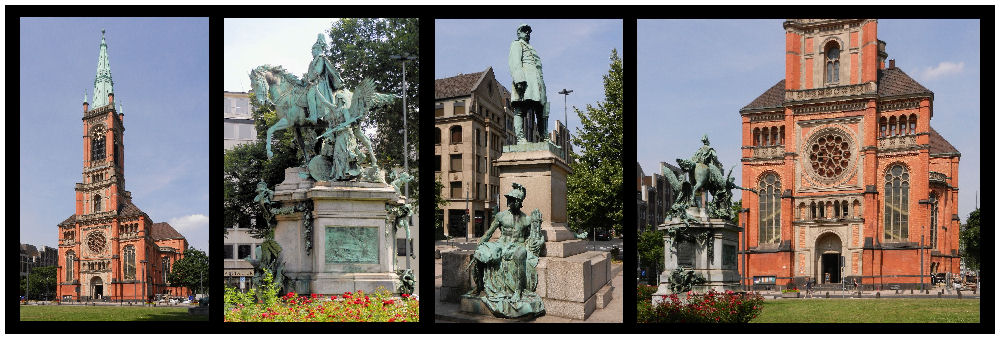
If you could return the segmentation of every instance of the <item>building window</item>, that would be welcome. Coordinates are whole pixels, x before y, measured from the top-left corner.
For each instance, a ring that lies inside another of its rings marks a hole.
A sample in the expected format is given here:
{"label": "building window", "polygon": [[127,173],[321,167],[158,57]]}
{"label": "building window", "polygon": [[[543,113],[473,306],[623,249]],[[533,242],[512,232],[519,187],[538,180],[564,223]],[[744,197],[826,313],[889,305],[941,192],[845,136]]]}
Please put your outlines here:
{"label": "building window", "polygon": [[450,183],[451,194],[451,198],[454,199],[459,199],[463,198],[462,195],[462,182],[460,181],[454,181]]}
{"label": "building window", "polygon": [[476,139],[477,145],[478,147],[482,147],[482,146],[481,132],[479,128],[475,129],[476,135]]}
{"label": "building window", "polygon": [[937,232],[938,224],[938,201],[936,193],[931,193],[930,198],[931,213],[930,224],[930,245],[932,249],[936,249],[937,245],[938,231]]}
{"label": "building window", "polygon": [[460,126],[454,126],[450,128],[451,134],[451,143],[453,144],[457,144],[462,143],[462,127]]}
{"label": "building window", "polygon": [[909,124],[910,124],[909,129],[910,130],[909,134],[916,134],[917,117],[914,113],[910,115]]}
{"label": "building window", "polygon": [[753,133],[753,146],[760,146],[761,144],[761,138],[760,129],[758,128],[754,128]]}
{"label": "building window", "polygon": [[74,270],[73,272],[74,267],[75,255],[73,251],[69,251],[66,255],[66,261],[65,265],[66,269],[66,281],[74,281]]}
{"label": "building window", "polygon": [[884,196],[885,214],[885,222],[884,229],[886,241],[905,241],[908,237],[908,205],[909,177],[908,172],[902,165],[898,164],[890,167],[885,176],[885,191]]}
{"label": "building window", "polygon": [[99,212],[101,211],[102,205],[102,199],[100,195],[95,193],[93,206],[94,210],[93,213]]}
{"label": "building window", "polygon": [[164,256],[162,259],[163,271],[162,269],[163,281],[164,283],[168,283],[168,275],[170,271],[170,261],[169,257]]}
{"label": "building window", "polygon": [[229,244],[225,244],[223,248],[224,249],[224,253],[223,258],[226,259],[234,259],[233,252],[233,245]]}
{"label": "building window", "polygon": [[879,130],[880,134],[878,135],[881,137],[886,137],[887,135],[887,121],[885,117],[880,118]]}
{"label": "building window", "polygon": [[454,114],[452,115],[462,115],[466,114],[466,110],[464,101],[456,101],[454,105]]}
{"label": "building window", "polygon": [[773,173],[767,173],[762,179],[759,184],[760,189],[759,204],[760,202],[759,217],[759,244],[777,244],[780,240],[780,218],[781,214],[780,199],[780,192],[781,188],[780,181],[777,175]]}
{"label": "building window", "polygon": [[127,245],[123,251],[123,258],[124,270],[123,268],[124,279],[135,280],[136,267],[135,262],[135,247],[131,245]]}
{"label": "building window", "polygon": [[247,244],[248,245],[238,245],[238,253],[237,251],[238,256],[237,259],[250,259],[251,255],[251,245]]}
{"label": "building window", "polygon": [[463,164],[462,159],[462,154],[451,154],[450,157],[450,171],[453,172],[463,171],[462,165]]}
{"label": "building window", "polygon": [[832,41],[827,44],[825,55],[826,71],[826,84],[835,84],[839,83],[839,64],[840,50],[839,46],[836,42]]}
{"label": "building window", "polygon": [[106,154],[106,144],[104,128],[103,127],[99,127],[94,130],[91,139],[91,161],[99,161],[104,159]]}
{"label": "building window", "polygon": [[434,168],[437,172],[441,171],[441,156],[439,155],[435,155],[434,158]]}
{"label": "building window", "polygon": [[435,105],[435,117],[443,117],[444,115],[444,105],[440,103],[439,103]]}
{"label": "building window", "polygon": [[440,128],[435,128],[434,141],[436,146],[441,144],[441,132]]}

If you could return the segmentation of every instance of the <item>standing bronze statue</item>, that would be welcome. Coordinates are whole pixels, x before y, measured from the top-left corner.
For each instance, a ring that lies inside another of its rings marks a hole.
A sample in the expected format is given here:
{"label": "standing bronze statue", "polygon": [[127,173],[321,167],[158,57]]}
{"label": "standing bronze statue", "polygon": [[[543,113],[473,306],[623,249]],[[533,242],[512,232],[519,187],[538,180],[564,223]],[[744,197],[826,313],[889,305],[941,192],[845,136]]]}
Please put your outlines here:
{"label": "standing bronze statue", "polygon": [[532,30],[528,24],[521,24],[517,29],[517,39],[510,44],[508,63],[513,82],[513,91],[511,101],[511,105],[515,111],[514,126],[518,143],[531,142],[538,142],[548,140],[547,125],[549,113],[549,104],[546,94],[546,89],[543,77],[541,59],[536,51],[529,43]]}
{"label": "standing bronze statue", "polygon": [[[513,190],[506,195],[509,210],[497,213],[490,227],[480,240],[469,266],[475,287],[468,295],[477,296],[482,300],[495,316],[510,318],[544,315],[544,305],[542,299],[535,292],[538,282],[537,268],[540,252],[544,241],[540,227],[543,216],[537,208],[528,216],[521,210],[526,191],[522,185],[513,182]],[[488,241],[497,229],[502,233],[497,241]]]}

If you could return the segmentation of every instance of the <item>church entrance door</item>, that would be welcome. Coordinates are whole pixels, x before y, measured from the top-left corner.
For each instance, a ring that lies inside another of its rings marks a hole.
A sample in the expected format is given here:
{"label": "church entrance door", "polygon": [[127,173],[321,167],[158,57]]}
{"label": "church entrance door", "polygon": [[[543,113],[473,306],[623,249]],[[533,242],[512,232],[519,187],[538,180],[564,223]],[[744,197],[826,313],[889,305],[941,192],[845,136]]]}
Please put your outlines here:
{"label": "church entrance door", "polygon": [[[824,279],[824,283],[840,283],[840,270],[839,263],[840,253],[829,253],[822,255],[822,278]],[[826,280],[828,276],[828,282]]]}
{"label": "church entrance door", "polygon": [[99,299],[103,297],[103,283],[100,277],[94,277],[91,281],[91,286],[92,290],[91,297],[94,299]]}
{"label": "church entrance door", "polygon": [[841,283],[841,267],[842,243],[840,238],[836,233],[828,232],[819,236],[816,241],[816,267],[818,268],[816,280],[821,283]]}

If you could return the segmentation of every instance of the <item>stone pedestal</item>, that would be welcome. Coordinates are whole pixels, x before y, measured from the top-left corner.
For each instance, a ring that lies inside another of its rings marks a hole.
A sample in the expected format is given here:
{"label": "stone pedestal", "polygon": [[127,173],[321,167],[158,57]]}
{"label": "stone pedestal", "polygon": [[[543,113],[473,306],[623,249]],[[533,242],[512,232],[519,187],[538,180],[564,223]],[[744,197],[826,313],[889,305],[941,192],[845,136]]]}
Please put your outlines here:
{"label": "stone pedestal", "polygon": [[[291,281],[293,290],[299,293],[338,294],[360,290],[373,293],[380,285],[393,293],[397,292],[396,283],[397,277],[391,266],[395,244],[385,236],[387,227],[385,204],[399,199],[393,188],[387,184],[355,182],[314,182],[299,175],[301,168],[288,168],[286,172],[286,180],[276,187],[274,201],[279,202],[284,206],[293,206],[301,202],[312,202],[312,226],[307,228],[303,222],[302,212],[277,216],[278,224],[275,230],[275,239],[282,248],[281,258],[284,262],[286,275]],[[308,249],[307,240],[311,240],[312,248]]]}
{"label": "stone pedestal", "polygon": [[441,253],[442,265],[442,272],[447,272],[447,274],[442,274],[442,284],[440,288],[440,300],[444,302],[459,302],[461,296],[472,289],[471,280],[467,268],[474,251],[464,250],[456,250],[454,251]]}
{"label": "stone pedestal", "polygon": [[[689,215],[698,216],[699,223],[691,223],[689,230],[693,233],[710,232],[709,237],[704,245],[700,245],[695,241],[677,242],[668,236],[664,236],[664,270],[660,276],[660,284],[653,298],[653,303],[658,304],[658,296],[664,296],[672,294],[669,281],[670,274],[676,269],[681,268],[692,270],[706,279],[704,284],[694,286],[693,292],[703,293],[712,290],[719,292],[723,292],[727,290],[740,290],[740,277],[737,264],[738,258],[737,254],[739,237],[742,228],[724,220],[718,219],[709,219],[699,209],[691,207],[688,211]],[[676,218],[656,227],[660,231],[670,227],[679,226],[683,227],[683,223]]]}
{"label": "stone pedestal", "polygon": [[561,317],[584,320],[597,308],[605,306],[610,300],[612,275],[610,253],[595,251],[587,251],[587,243],[574,237],[574,233],[567,228],[567,176],[572,172],[562,155],[562,150],[548,142],[540,142],[505,146],[503,154],[495,163],[500,172],[500,186],[503,193],[511,189],[511,183],[516,182],[526,187],[527,192],[523,205],[523,212],[530,213],[537,207],[542,214],[543,219],[541,227],[546,241],[543,248],[537,269],[539,282],[535,292],[542,297],[547,314]]}

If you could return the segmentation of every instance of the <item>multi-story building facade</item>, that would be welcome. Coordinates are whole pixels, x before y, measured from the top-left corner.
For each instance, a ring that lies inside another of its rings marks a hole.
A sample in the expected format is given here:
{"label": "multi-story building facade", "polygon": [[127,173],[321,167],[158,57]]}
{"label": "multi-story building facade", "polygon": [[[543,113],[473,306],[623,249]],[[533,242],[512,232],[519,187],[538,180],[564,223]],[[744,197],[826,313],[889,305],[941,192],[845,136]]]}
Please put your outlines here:
{"label": "multi-story building facade", "polygon": [[185,238],[167,223],[153,223],[149,216],[133,204],[130,192],[125,190],[124,175],[124,111],[115,107],[113,85],[105,38],[102,33],[97,71],[92,102],[83,101],[83,161],[82,182],[76,184],[75,213],[58,224],[59,252],[59,264],[57,268],[57,295],[63,299],[78,300],[145,300],[157,295],[183,296],[190,292],[185,288],[169,284],[167,276],[173,263],[182,258],[188,244]]}
{"label": "multi-story building facade", "polygon": [[919,287],[933,271],[959,273],[958,243],[960,224],[957,212],[959,152],[931,127],[934,94],[887,60],[886,43],[878,39],[878,21],[873,19],[802,19],[785,21],[785,78],[740,110],[742,121],[742,186],[757,188],[760,194],[743,194],[743,207],[748,209],[746,243],[746,262],[739,265],[744,277],[769,277],[781,284],[812,281],[836,283],[857,281],[867,288]]}
{"label": "multi-story building facade", "polygon": [[33,245],[27,244],[20,244],[20,277],[26,277],[33,269],[38,267],[57,266],[58,264],[58,250],[48,246],[42,246],[40,250]]}
{"label": "multi-story building facade", "polygon": [[[247,259],[256,259],[256,249],[264,240],[254,237],[249,233],[250,225],[226,225],[226,230],[223,249],[225,284],[244,290],[251,287],[251,279],[254,275],[254,267]],[[250,112],[250,98],[247,92],[228,92],[224,93],[225,110],[224,115],[224,125],[225,151],[230,150],[239,145],[255,142],[257,137],[254,121]]]}
{"label": "multi-story building facade", "polygon": [[224,127],[225,149],[229,150],[240,144],[250,143],[256,140],[256,132],[254,122],[250,113],[250,99],[247,92],[230,92],[226,91],[224,94],[225,98]]}
{"label": "multi-story building facade", "polygon": [[495,79],[494,71],[491,66],[484,71],[435,80],[435,131],[433,136],[435,144],[435,157],[431,163],[435,172],[435,177],[444,187],[442,194],[447,203],[444,209],[443,221],[445,234],[455,238],[467,237],[476,238],[483,234],[491,221],[492,211],[500,202],[499,173],[493,162],[500,157],[504,146],[515,142],[513,131],[513,113],[509,106],[510,92]]}

